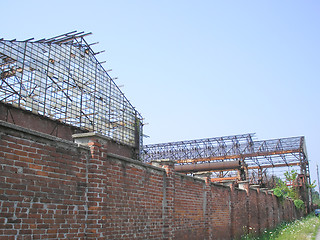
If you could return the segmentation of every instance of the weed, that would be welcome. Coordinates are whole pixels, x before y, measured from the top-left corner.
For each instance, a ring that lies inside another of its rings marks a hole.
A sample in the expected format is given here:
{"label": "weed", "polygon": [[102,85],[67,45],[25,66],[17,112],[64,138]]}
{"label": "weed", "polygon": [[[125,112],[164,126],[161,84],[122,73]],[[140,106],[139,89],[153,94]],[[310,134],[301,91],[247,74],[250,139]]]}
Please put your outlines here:
{"label": "weed", "polygon": [[277,240],[300,239],[298,240],[310,239],[314,238],[320,225],[320,219],[313,214],[312,214],[304,218],[290,223],[282,223],[276,228],[272,230],[266,230],[259,236],[254,236],[251,234],[246,235],[241,238],[243,240],[265,240],[272,239]]}

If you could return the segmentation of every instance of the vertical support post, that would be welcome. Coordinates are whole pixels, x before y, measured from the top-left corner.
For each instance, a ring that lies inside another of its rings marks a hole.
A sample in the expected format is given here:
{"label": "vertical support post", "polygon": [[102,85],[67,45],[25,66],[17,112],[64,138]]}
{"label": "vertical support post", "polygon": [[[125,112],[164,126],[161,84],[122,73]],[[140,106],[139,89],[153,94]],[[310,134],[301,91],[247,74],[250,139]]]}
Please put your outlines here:
{"label": "vertical support post", "polygon": [[318,188],[318,193],[320,193],[320,186],[319,175],[318,164],[317,166],[317,174]]}
{"label": "vertical support post", "polygon": [[258,217],[257,220],[258,220],[257,223],[257,229],[256,229],[258,234],[260,234],[262,230],[261,229],[261,211],[262,213],[261,209],[260,198],[259,200],[260,196],[260,186],[258,185],[252,185],[251,187],[256,190],[257,194],[256,200],[257,212]]}
{"label": "vertical support post", "polygon": [[141,131],[142,131],[141,127],[141,123],[139,118],[138,117],[138,113],[139,112],[135,111],[135,131],[134,135],[135,141],[135,158],[139,160],[141,160],[141,150],[143,143],[141,142],[142,140],[142,135]]}
{"label": "vertical support post", "polygon": [[275,203],[274,199],[275,197],[273,191],[274,190],[268,190],[268,195],[269,193],[271,200],[272,198],[272,203],[271,201],[272,205],[272,222],[270,222],[270,227],[272,228],[276,227],[276,220],[275,207]]}
{"label": "vertical support post", "polygon": [[211,185],[211,174],[207,174],[206,178],[205,179],[205,185],[206,199],[205,206],[204,206],[206,211],[205,212],[205,221],[206,229],[208,229],[208,239],[213,239],[213,229],[211,221],[212,208],[212,204]]}
{"label": "vertical support post", "polygon": [[25,70],[24,68],[25,66],[26,52],[27,46],[27,42],[25,42],[25,44],[23,56],[22,70],[20,82],[20,88],[19,93],[20,97],[19,95],[18,105],[20,108],[21,104],[20,106],[21,103],[22,93],[23,82],[24,84],[23,78]]}
{"label": "vertical support post", "polygon": [[100,239],[102,236],[103,229],[100,228],[101,224],[100,223],[103,216],[102,211],[103,201],[106,196],[104,193],[105,185],[105,181],[106,177],[103,171],[104,167],[103,153],[107,151],[107,147],[102,145],[102,140],[97,136],[93,134],[87,136],[84,134],[80,134],[78,135],[74,135],[74,141],[79,144],[89,146],[91,155],[88,159],[87,166],[87,188],[86,195],[87,204],[85,208],[88,213],[88,218],[86,222],[87,227],[86,232],[86,239]]}
{"label": "vertical support post", "polygon": [[223,185],[229,186],[230,190],[229,206],[230,220],[230,234],[232,239],[235,238],[236,233],[235,230],[235,223],[236,225],[235,218],[235,205],[234,207],[235,199],[235,187],[234,182],[229,182],[226,184]]}
{"label": "vertical support post", "polygon": [[262,169],[259,165],[258,172],[258,182],[260,186],[261,187],[263,183],[263,181],[262,177],[263,179],[262,174]]}
{"label": "vertical support post", "polygon": [[164,194],[162,207],[163,209],[163,221],[164,219],[163,226],[163,239],[169,240],[173,240],[175,236],[174,231],[174,209],[175,195],[174,166],[175,160],[164,159],[162,160],[155,160],[150,163],[155,166],[162,167],[166,172],[166,174],[164,180]]}
{"label": "vertical support post", "polygon": [[246,192],[246,198],[245,207],[247,211],[246,224],[246,229],[244,230],[248,231],[244,233],[247,234],[249,230],[250,224],[250,215],[251,217],[250,210],[250,201],[249,192],[250,194],[249,185],[249,181],[247,180],[245,181],[239,181],[238,184],[239,189],[245,190]]}

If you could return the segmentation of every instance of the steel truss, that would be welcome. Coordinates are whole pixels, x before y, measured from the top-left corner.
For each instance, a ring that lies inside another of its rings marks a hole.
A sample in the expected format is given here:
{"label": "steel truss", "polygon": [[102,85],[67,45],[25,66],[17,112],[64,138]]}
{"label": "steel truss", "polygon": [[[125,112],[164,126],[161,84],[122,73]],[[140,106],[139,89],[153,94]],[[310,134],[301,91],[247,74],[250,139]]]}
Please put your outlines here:
{"label": "steel truss", "polygon": [[[304,136],[259,141],[254,139],[254,134],[239,135],[211,138],[175,142],[147,145],[143,147],[143,157],[144,161],[149,162],[153,160],[168,159],[176,161],[176,165],[196,165],[208,163],[235,161],[237,160],[242,162],[242,167],[246,172],[246,179],[248,179],[253,183],[261,182],[266,176],[266,170],[272,168],[291,167],[299,167],[301,173],[309,178],[309,167],[306,149],[305,140]],[[222,179],[227,178],[236,178],[244,180],[240,175],[236,177],[234,172],[226,168],[226,171],[221,170],[221,167],[216,169],[213,164],[207,164],[208,168],[205,171],[212,172],[214,176]],[[196,172],[196,169],[204,169],[204,167],[190,167],[179,167],[183,173],[187,171],[184,169],[193,169],[188,172],[192,173]],[[236,172],[239,172],[240,168],[238,168]]]}
{"label": "steel truss", "polygon": [[118,142],[136,147],[142,146],[142,118],[121,91],[95,56],[101,52],[94,52],[84,38],[92,33],[74,31],[47,39],[34,40],[30,39],[22,41],[0,39],[0,101],[61,121],[61,122],[103,134]]}

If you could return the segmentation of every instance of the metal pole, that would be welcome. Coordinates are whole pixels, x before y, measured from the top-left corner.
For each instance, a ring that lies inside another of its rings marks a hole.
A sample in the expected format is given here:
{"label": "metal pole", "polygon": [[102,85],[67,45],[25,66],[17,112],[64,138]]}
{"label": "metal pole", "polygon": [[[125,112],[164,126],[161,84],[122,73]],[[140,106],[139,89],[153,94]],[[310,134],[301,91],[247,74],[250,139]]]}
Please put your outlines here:
{"label": "metal pole", "polygon": [[317,167],[317,173],[318,187],[318,192],[320,195],[320,186],[319,179],[319,175],[318,164]]}

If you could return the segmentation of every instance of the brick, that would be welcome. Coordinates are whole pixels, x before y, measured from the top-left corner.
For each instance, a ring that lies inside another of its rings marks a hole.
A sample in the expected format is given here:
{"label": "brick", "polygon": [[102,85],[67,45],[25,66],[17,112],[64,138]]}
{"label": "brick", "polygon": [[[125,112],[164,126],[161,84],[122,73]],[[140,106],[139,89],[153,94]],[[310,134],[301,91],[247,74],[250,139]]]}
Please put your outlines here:
{"label": "brick", "polygon": [[235,188],[232,189],[176,174],[170,166],[166,166],[166,172],[136,163],[114,158],[106,159],[108,151],[125,156],[130,156],[129,150],[124,146],[107,142],[93,143],[89,151],[64,142],[54,141],[26,133],[2,130],[7,134],[0,141],[0,155],[1,166],[0,183],[1,216],[0,221],[0,239],[14,239],[18,233],[26,239],[162,239],[231,239],[239,236],[250,227],[259,231],[264,227],[271,227],[283,220],[291,220],[300,214],[294,211],[293,202],[288,201],[282,206],[275,197],[249,190],[248,194]]}
{"label": "brick", "polygon": [[29,151],[28,156],[29,158],[36,159],[41,159],[41,155],[34,153],[30,153]]}
{"label": "brick", "polygon": [[31,147],[25,146],[23,146],[22,150],[28,153],[29,154],[31,154],[34,153],[32,154],[36,153],[37,149]]}
{"label": "brick", "polygon": [[21,184],[13,184],[12,187],[14,189],[22,190],[26,190],[26,186]]}
{"label": "brick", "polygon": [[28,152],[14,149],[13,152],[13,154],[20,156],[27,156],[28,154]]}
{"label": "brick", "polygon": [[36,174],[40,176],[48,176],[49,174],[47,172],[43,171],[36,171]]}
{"label": "brick", "polygon": [[4,156],[5,159],[14,160],[18,160],[19,158],[20,157],[12,153],[5,153]]}
{"label": "brick", "polygon": [[27,157],[25,157],[19,156],[19,161],[27,162],[32,163],[34,162],[34,159]]}
{"label": "brick", "polygon": [[23,139],[16,139],[15,142],[20,145],[30,146],[31,144],[31,142],[27,140]]}
{"label": "brick", "polygon": [[27,229],[23,229],[18,232],[21,234],[27,234],[31,235],[32,234],[32,230]]}

